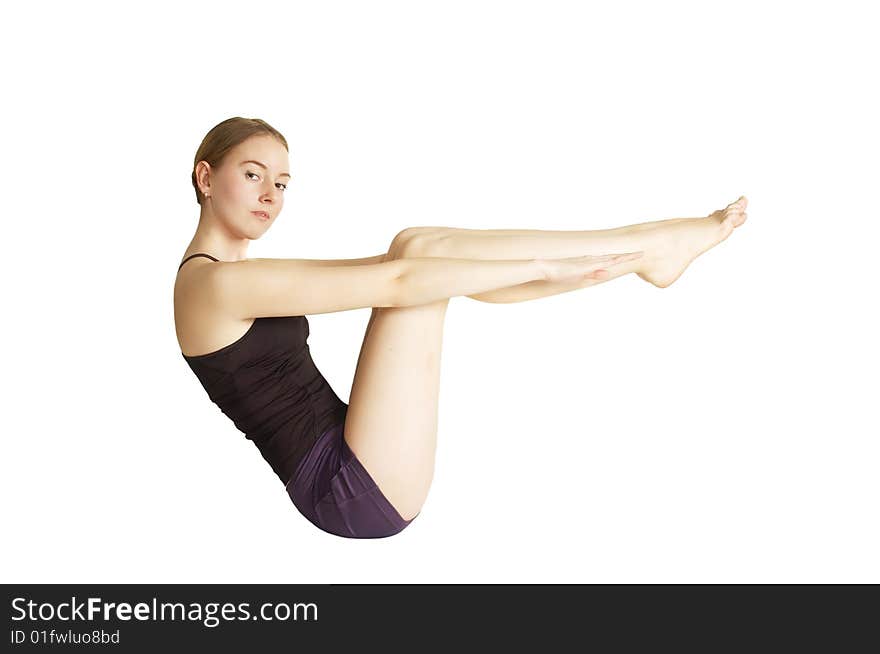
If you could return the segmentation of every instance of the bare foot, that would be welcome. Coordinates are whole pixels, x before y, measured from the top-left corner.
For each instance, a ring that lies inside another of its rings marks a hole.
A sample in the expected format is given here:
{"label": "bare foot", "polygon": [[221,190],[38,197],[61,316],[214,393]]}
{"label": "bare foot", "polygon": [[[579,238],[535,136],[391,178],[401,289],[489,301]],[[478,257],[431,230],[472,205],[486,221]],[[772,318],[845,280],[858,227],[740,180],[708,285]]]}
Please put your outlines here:
{"label": "bare foot", "polygon": [[716,211],[706,217],[668,221],[668,224],[658,227],[658,240],[652,254],[646,256],[645,267],[638,272],[638,276],[658,287],[665,288],[678,279],[690,263],[700,255],[727,238],[734,230],[745,222],[747,215],[745,211],[747,204],[746,196],[741,196],[738,200],[721,210]]}

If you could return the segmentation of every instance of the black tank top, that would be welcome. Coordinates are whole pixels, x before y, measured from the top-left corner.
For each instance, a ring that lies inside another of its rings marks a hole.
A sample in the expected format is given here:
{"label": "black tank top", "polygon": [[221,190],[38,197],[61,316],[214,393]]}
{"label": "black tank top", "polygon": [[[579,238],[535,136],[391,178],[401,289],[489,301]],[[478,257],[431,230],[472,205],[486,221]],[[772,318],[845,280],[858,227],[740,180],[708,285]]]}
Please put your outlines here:
{"label": "black tank top", "polygon": [[[246,333],[234,342],[208,354],[193,356],[182,355],[207,392],[208,396],[248,439],[252,441],[283,483],[287,484],[301,460],[322,433],[331,427],[344,422],[348,406],[336,395],[311,358],[308,344],[309,326],[305,316],[257,317]],[[211,255],[198,253],[186,258],[181,264],[196,256],[205,256],[217,262]]]}

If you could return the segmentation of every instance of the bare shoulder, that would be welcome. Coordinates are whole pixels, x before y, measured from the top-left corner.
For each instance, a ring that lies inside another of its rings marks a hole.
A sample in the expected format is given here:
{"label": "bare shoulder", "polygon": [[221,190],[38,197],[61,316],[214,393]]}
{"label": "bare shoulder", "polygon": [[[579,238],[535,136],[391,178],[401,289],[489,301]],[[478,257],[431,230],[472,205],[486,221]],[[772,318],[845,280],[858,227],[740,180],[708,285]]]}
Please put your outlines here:
{"label": "bare shoulder", "polygon": [[253,319],[242,320],[219,311],[211,296],[216,263],[208,259],[198,258],[188,262],[178,272],[174,287],[174,316],[176,335],[181,352],[187,356],[196,356],[213,352],[237,340],[244,335],[253,323]]}

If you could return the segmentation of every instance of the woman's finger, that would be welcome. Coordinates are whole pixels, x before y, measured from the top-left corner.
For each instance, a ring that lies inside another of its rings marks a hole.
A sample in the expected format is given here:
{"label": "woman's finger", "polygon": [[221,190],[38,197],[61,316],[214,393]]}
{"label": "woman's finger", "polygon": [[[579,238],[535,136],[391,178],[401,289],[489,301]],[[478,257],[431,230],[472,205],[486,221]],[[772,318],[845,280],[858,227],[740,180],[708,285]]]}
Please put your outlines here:
{"label": "woman's finger", "polygon": [[601,262],[601,267],[610,267],[618,265],[640,258],[643,254],[641,251],[637,253],[630,253],[617,255],[613,255],[612,260]]}
{"label": "woman's finger", "polygon": [[636,252],[617,253],[608,255],[604,255],[605,257],[614,258],[624,258],[622,257],[630,258],[634,258],[638,257],[642,255],[644,251],[634,251]]}
{"label": "woman's finger", "polygon": [[639,258],[643,256],[643,251],[638,251],[640,252],[622,253],[623,254],[610,255],[610,260],[614,263],[619,263]]}
{"label": "woman's finger", "polygon": [[565,261],[591,261],[596,262],[612,260],[616,258],[625,257],[637,258],[643,255],[644,251],[634,251],[636,252],[620,253],[614,253],[602,255],[587,255],[571,257],[564,257],[558,260]]}

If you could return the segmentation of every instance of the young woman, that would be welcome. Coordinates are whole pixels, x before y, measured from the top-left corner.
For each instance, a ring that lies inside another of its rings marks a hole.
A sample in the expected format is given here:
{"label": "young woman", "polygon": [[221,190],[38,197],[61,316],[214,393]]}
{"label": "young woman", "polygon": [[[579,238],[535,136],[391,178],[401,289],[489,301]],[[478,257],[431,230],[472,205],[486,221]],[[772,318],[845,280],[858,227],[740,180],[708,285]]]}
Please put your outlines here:
{"label": "young woman", "polygon": [[[445,314],[450,297],[464,296],[491,303],[519,302],[575,290],[633,273],[660,288],[672,284],[695,258],[729,236],[747,218],[745,197],[706,217],[671,219],[596,231],[482,230],[423,226],[406,228],[393,238],[387,251],[358,260],[247,259],[248,242],[261,237],[279,216],[290,177],[287,141],[263,120],[234,117],[209,130],[195,156],[192,180],[200,210],[199,224],[179,267],[174,292],[175,325],[182,355],[218,407],[252,440],[283,483],[296,508],[319,529],[348,538],[379,538],[399,533],[418,515],[434,476],[440,358]],[[307,343],[309,327],[306,315],[349,310],[372,307],[348,403],[340,400],[312,361]]]}

